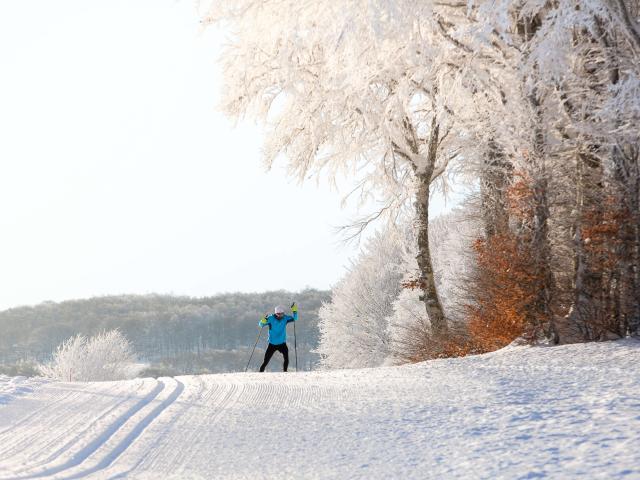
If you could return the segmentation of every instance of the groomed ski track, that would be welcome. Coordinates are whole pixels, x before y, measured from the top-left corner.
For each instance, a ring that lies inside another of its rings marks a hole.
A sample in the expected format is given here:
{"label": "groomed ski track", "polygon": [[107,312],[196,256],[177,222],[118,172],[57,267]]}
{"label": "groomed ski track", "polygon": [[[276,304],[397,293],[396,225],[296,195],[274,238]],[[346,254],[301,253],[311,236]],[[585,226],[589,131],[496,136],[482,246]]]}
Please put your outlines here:
{"label": "groomed ski track", "polygon": [[124,478],[158,479],[369,478],[640,478],[640,341],[626,341],[556,347],[516,347],[480,356],[432,361],[409,366],[327,372],[207,375],[97,383],[70,383],[0,377],[0,479],[75,478],[109,479]]}

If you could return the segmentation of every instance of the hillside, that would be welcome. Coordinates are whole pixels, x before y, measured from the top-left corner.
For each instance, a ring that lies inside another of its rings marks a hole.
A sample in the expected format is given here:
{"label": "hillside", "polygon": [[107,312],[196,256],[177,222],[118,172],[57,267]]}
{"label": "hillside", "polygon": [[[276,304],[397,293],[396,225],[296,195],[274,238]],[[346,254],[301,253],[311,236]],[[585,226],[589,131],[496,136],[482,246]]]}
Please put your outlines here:
{"label": "hillside", "polygon": [[[99,297],[58,303],[46,302],[39,305],[9,309],[0,312],[0,364],[11,364],[18,361],[45,361],[62,341],[76,334],[92,335],[103,329],[120,329],[133,344],[139,359],[151,363],[150,374],[208,373],[243,370],[257,335],[257,322],[263,314],[271,312],[276,304],[288,305],[293,299],[299,304],[301,319],[297,326],[299,362],[303,369],[312,369],[318,357],[311,352],[318,344],[317,314],[322,302],[329,300],[329,292],[309,289],[299,292],[277,291],[258,293],[231,293],[199,298],[164,295],[131,295]],[[258,348],[259,353],[267,338],[264,334]]]}
{"label": "hillside", "polygon": [[227,374],[80,384],[3,377],[0,381],[0,479],[49,478],[237,478],[363,478],[639,478],[637,445],[640,440],[640,371],[640,341],[624,341],[549,347],[515,347],[480,356],[431,361],[403,367],[297,373]]}

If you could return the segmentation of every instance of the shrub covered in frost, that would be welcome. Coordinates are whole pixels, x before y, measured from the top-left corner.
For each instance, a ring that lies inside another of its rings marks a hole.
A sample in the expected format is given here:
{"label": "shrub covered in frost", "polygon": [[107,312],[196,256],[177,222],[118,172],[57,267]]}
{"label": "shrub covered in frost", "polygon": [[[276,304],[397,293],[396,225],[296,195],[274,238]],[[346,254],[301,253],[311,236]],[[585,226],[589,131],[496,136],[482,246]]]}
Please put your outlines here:
{"label": "shrub covered in frost", "polygon": [[131,343],[118,329],[109,331],[103,331],[91,337],[86,337],[80,334],[73,336],[58,346],[50,362],[40,367],[41,374],[46,377],[70,381],[103,381],[127,379],[135,376],[135,355]]}

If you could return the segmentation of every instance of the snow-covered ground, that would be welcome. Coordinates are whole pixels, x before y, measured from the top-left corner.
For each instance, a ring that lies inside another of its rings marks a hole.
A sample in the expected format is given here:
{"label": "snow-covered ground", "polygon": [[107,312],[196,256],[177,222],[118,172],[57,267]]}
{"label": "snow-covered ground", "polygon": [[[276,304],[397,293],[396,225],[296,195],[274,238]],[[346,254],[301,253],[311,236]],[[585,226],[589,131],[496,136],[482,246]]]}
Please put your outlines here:
{"label": "snow-covered ground", "polygon": [[146,478],[150,479],[283,478],[492,478],[640,478],[640,341],[629,341],[556,347],[516,347],[481,356],[433,361],[415,365],[364,370],[277,374],[228,374],[96,383],[67,383],[0,377],[0,478]]}

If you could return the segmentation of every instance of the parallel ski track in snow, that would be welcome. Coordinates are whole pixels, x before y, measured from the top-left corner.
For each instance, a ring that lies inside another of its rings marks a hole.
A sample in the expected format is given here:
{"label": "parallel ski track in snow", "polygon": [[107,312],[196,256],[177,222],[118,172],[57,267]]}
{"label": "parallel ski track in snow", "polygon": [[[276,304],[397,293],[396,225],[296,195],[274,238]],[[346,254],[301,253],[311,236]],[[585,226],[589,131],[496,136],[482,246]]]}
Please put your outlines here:
{"label": "parallel ski track in snow", "polygon": [[[215,424],[221,416],[225,414],[227,408],[235,404],[243,391],[243,386],[234,382],[226,383],[206,383],[202,377],[191,377],[199,387],[197,393],[186,399],[182,412],[171,427],[171,436],[165,435],[164,443],[142,446],[141,452],[136,455],[142,459],[136,467],[143,463],[153,470],[167,472],[173,470],[180,471],[182,466],[190,465],[199,449],[191,447],[206,444],[206,434],[215,429]],[[133,468],[126,471],[110,470],[108,478],[122,478],[127,476]],[[157,436],[162,436],[162,432],[158,432]]]}
{"label": "parallel ski track in snow", "polygon": [[[67,447],[62,453],[73,452],[73,440],[82,440],[82,433],[95,423],[95,418],[113,411],[123,400],[123,395],[127,391],[126,387],[137,389],[142,382],[138,381],[136,385],[120,385],[110,388],[105,384],[92,386],[88,384],[53,384],[44,389],[49,399],[53,390],[53,401],[48,402],[11,428],[5,430],[0,437],[0,444],[6,447],[0,451],[0,478],[3,478],[3,467],[8,462],[15,463],[15,457],[20,458],[25,467],[21,472],[41,464],[46,458],[55,456],[51,451],[54,446]],[[42,427],[47,428],[47,435],[43,435]],[[71,412],[69,406],[74,406]],[[74,432],[70,437],[69,432]]]}
{"label": "parallel ski track in snow", "polygon": [[[24,417],[19,421],[14,423],[7,427],[0,430],[0,439],[6,434],[27,423],[34,418],[38,418],[42,411],[47,409],[51,410],[57,404],[68,400],[72,395],[77,395],[79,390],[86,390],[86,385],[83,389],[76,384],[73,389],[65,389],[59,388],[56,393],[50,396],[49,401],[38,408],[34,409],[31,413]],[[9,444],[5,443],[5,448],[0,448],[0,457],[3,457]]]}
{"label": "parallel ski track in snow", "polygon": [[[107,467],[125,451],[154,419],[180,396],[184,388],[183,383],[171,378],[154,381],[148,379],[144,382],[139,382],[135,394],[143,384],[148,385],[153,382],[153,386],[141,399],[138,395],[130,396],[116,390],[110,394],[112,398],[110,404],[104,411],[100,411],[100,395],[90,394],[79,400],[83,393],[91,393],[90,388],[83,388],[70,395],[64,395],[48,405],[50,408],[42,407],[17,424],[22,427],[29,420],[43,422],[45,419],[48,429],[56,430],[55,434],[43,436],[41,429],[26,429],[29,434],[12,442],[10,446],[2,451],[1,456],[6,460],[28,446],[33,453],[27,460],[45,455],[42,459],[28,462],[25,468],[14,469],[11,476],[4,476],[0,463],[0,479],[5,480],[18,480],[48,477],[53,478],[80,478]],[[73,405],[73,409],[56,409],[56,404],[64,400]],[[86,425],[81,424],[87,417],[81,413],[96,413],[97,409],[98,415]],[[6,429],[5,436],[11,435],[12,429]],[[54,415],[46,414],[53,409]]]}
{"label": "parallel ski track in snow", "polygon": [[[158,381],[163,385],[162,391],[155,398],[156,402],[150,402],[130,416],[130,428],[124,429],[118,428],[105,440],[101,443],[99,448],[90,453],[97,458],[88,469],[85,465],[87,457],[79,464],[82,468],[70,471],[60,478],[71,479],[81,478],[108,467],[128,448],[132,445],[135,441],[154,420],[178,398],[184,389],[184,383],[173,379],[166,379]],[[174,383],[173,387],[167,387],[166,383]]]}
{"label": "parallel ski track in snow", "polygon": [[409,366],[332,372],[209,375],[86,384],[50,383],[35,385],[31,393],[10,398],[0,408],[0,480],[54,479],[247,479],[296,478],[338,479],[407,478],[556,478],[623,479],[640,478],[637,446],[640,442],[640,343],[628,342],[548,348],[517,348],[482,356],[433,361]]}
{"label": "parallel ski track in snow", "polygon": [[[176,402],[178,411],[169,421],[173,424],[177,424],[191,426],[178,431],[182,433],[181,442],[185,445],[190,445],[198,432],[198,426],[203,420],[199,416],[192,413],[194,403],[197,401],[209,401],[216,390],[207,391],[202,377],[194,377],[194,382],[186,383],[184,392],[179,402]],[[156,438],[150,431],[150,435],[154,440],[150,447],[146,447],[144,455],[139,455],[129,464],[125,463],[124,466],[115,465],[109,468],[104,471],[104,478],[125,478],[129,473],[137,468],[143,460],[146,462],[156,462],[159,452],[158,446],[163,439],[163,435],[159,434]],[[186,449],[177,449],[165,453],[163,457],[170,465],[179,465],[181,460],[187,451]]]}
{"label": "parallel ski track in snow", "polygon": [[[34,452],[29,463],[29,467],[15,472],[22,475],[26,473],[53,463],[59,458],[71,453],[78,454],[76,450],[86,451],[91,444],[91,436],[107,421],[107,429],[113,425],[111,417],[117,416],[123,405],[131,402],[132,396],[125,391],[116,391],[107,396],[88,394],[87,389],[77,391],[71,398],[65,396],[67,402],[75,405],[78,411],[85,410],[94,414],[92,418],[82,415],[74,415],[65,409],[56,409],[56,404],[62,400],[53,401],[48,411],[38,410],[39,413],[47,419],[47,427],[52,433],[45,437],[36,429],[31,429],[32,434],[14,442],[10,451],[4,451],[0,453],[5,459],[18,452],[23,451],[27,447]],[[138,393],[144,382],[139,382],[135,389],[134,396]],[[42,418],[35,417],[35,422],[42,422]],[[38,460],[32,460],[41,455],[47,456]],[[75,401],[84,394],[85,400]],[[121,418],[127,419],[127,411]],[[56,415],[50,415],[51,409]],[[70,430],[74,435],[69,436]]]}

